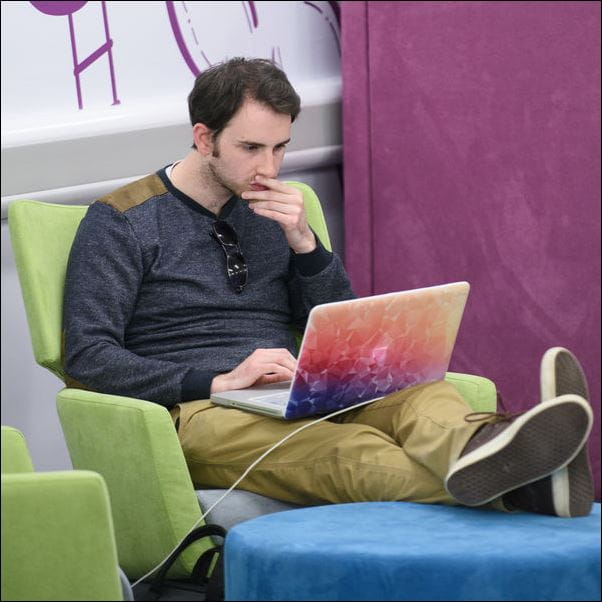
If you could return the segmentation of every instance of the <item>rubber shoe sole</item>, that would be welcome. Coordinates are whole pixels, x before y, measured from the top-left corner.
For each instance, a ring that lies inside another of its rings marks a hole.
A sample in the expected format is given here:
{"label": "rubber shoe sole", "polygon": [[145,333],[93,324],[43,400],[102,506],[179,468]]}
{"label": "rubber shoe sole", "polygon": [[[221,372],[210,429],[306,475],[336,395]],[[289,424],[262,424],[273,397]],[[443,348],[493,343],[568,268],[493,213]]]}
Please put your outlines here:
{"label": "rubber shoe sole", "polygon": [[[549,478],[549,482],[540,485],[549,488],[552,506],[551,513],[565,518],[589,515],[595,496],[591,469],[587,455],[587,448],[585,444],[575,458],[566,466],[552,473]],[[586,377],[579,362],[571,352],[561,346],[547,350],[542,359],[540,370],[540,381],[541,401],[543,402],[561,395],[570,394],[576,394],[587,400],[589,396]]]}
{"label": "rubber shoe sole", "polygon": [[578,361],[572,353],[563,347],[556,347],[547,350],[541,359],[540,374],[540,387],[541,401],[547,401],[562,395],[571,394],[577,395],[588,401],[589,395],[586,378]]}
{"label": "rubber shoe sole", "polygon": [[579,452],[591,431],[593,416],[589,404],[581,397],[574,395],[565,395],[555,399],[541,403],[517,418],[502,432],[479,447],[463,456],[452,466],[445,480],[445,487],[449,494],[462,504],[469,506],[477,506],[487,503],[509,491],[542,478],[567,465]]}

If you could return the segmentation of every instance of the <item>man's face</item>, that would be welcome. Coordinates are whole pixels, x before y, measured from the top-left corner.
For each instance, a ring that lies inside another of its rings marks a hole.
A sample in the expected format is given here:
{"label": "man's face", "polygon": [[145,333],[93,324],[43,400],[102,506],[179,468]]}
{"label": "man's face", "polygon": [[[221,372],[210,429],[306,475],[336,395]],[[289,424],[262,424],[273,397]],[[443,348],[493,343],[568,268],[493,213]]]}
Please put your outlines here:
{"label": "man's face", "polygon": [[256,175],[262,175],[269,178],[277,178],[285,152],[285,148],[290,139],[291,131],[291,116],[275,112],[266,106],[247,99],[242,106],[219,135],[214,143],[213,152],[208,158],[209,168],[216,183],[238,196],[244,191],[265,189],[259,185],[251,184]]}

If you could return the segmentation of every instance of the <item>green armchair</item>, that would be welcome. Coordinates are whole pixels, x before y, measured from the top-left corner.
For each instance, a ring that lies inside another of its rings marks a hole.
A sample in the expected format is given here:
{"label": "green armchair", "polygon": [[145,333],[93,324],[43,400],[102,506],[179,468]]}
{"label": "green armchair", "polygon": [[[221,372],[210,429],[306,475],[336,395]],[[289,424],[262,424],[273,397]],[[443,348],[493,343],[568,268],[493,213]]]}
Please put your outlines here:
{"label": "green armchair", "polygon": [[[130,579],[139,578],[166,556],[201,517],[201,506],[208,503],[203,491],[195,492],[170,415],[164,407],[147,401],[69,388],[59,391],[57,399],[58,413],[74,468],[96,471],[104,477],[110,494],[120,564]],[[86,206],[68,206],[23,200],[14,202],[9,207],[9,227],[36,361],[63,379],[61,360],[61,332],[63,289],[68,256],[79,222],[87,210]],[[447,377],[459,390],[475,411],[491,411],[496,407],[495,384],[485,378],[448,372]],[[241,491],[233,491],[220,506],[223,512],[233,511],[231,523],[263,513],[292,506]],[[326,224],[318,197],[308,185],[289,182],[302,190],[309,223],[326,247],[331,248]],[[210,544],[198,542],[183,553],[170,572],[171,578],[183,578],[189,576],[198,557]],[[241,510],[239,495],[243,496],[245,509]]]}
{"label": "green armchair", "polygon": [[[87,471],[63,471],[35,473],[23,435],[13,428],[2,425],[2,473],[1,477],[2,517],[2,600],[124,600],[120,579],[116,547],[107,489],[101,475]],[[133,599],[130,592],[125,599]]]}

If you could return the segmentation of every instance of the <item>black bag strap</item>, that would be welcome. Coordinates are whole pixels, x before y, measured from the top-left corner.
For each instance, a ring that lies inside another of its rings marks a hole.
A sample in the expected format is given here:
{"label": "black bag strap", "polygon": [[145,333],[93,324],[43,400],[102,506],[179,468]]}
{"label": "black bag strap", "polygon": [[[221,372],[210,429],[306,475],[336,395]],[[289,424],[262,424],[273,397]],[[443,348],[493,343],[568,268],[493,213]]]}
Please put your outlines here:
{"label": "black bag strap", "polygon": [[224,584],[225,580],[224,571],[224,557],[223,546],[222,546],[214,569],[209,578],[206,591],[206,601],[221,601],[225,599],[225,588]]}
{"label": "black bag strap", "polygon": [[[224,587],[223,546],[221,545],[206,550],[198,559],[193,569],[191,576],[191,581],[200,585],[204,588],[207,601],[215,601],[224,600]],[[216,560],[212,572],[210,567],[214,562]]]}
{"label": "black bag strap", "polygon": [[[204,552],[196,562],[191,575],[191,582],[201,585],[207,585],[207,600],[223,600],[223,544],[213,546]],[[146,598],[148,600],[158,600],[165,584],[167,573],[184,550],[193,543],[205,537],[212,536],[218,536],[224,539],[227,532],[222,526],[211,524],[205,524],[191,531],[173,551],[164,562],[152,580]],[[217,561],[211,576],[207,575],[215,554],[219,554]],[[209,598],[209,588],[213,595],[222,596],[217,598]]]}
{"label": "black bag strap", "polygon": [[192,582],[201,584],[207,582],[210,571],[210,568],[216,556],[219,556],[221,546],[214,546],[204,552],[198,559],[192,571],[190,578]]}

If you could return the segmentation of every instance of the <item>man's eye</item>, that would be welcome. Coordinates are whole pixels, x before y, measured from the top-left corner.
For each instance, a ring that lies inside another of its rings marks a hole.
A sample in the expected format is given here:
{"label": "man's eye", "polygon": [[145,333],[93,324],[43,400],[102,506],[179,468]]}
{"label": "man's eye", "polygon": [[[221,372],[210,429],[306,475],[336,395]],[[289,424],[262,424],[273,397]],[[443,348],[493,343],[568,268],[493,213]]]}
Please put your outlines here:
{"label": "man's eye", "polygon": [[257,150],[258,147],[255,145],[245,145],[245,150],[252,152],[253,151]]}

